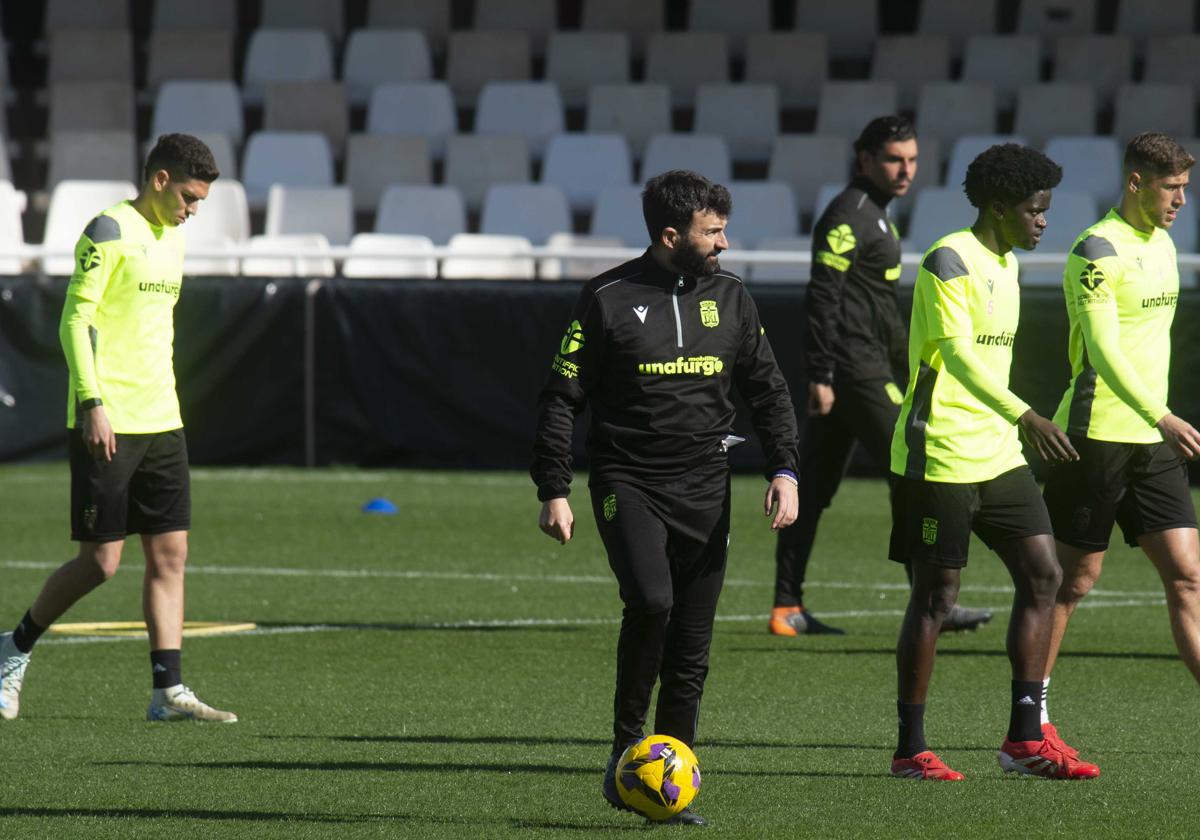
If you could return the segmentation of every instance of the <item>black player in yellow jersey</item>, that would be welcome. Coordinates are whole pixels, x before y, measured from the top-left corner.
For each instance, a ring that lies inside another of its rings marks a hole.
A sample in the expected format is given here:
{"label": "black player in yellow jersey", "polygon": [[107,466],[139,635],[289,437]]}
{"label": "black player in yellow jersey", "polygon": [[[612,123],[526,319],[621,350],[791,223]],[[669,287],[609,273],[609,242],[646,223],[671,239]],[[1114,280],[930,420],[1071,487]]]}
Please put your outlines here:
{"label": "black player in yellow jersey", "polygon": [[[1120,525],[1127,544],[1141,548],[1163,579],[1172,631],[1179,654],[1195,678],[1200,681],[1200,545],[1185,461],[1200,456],[1200,432],[1171,412],[1167,404],[1171,329],[1180,287],[1175,250],[1169,232],[1182,205],[1194,158],[1174,140],[1157,132],[1135,136],[1125,149],[1123,191],[1119,205],[1079,235],[1068,258],[1063,281],[1070,326],[1069,353],[1073,378],[1054,417],[1080,452],[1080,462],[1051,469],[1044,494],[1053,524],[1064,580],[1058,597],[1044,692],[1071,614],[1098,579],[1114,522]],[[1055,731],[1043,707],[1043,725],[1050,733]]]}
{"label": "black player in yellow jersey", "polygon": [[1065,434],[1014,395],[1007,386],[1019,315],[1018,265],[1013,249],[1033,250],[1046,226],[1052,188],[1061,180],[1061,169],[1037,150],[1008,143],[987,149],[968,166],[964,190],[978,214],[972,227],[951,233],[933,244],[923,258],[915,287],[909,346],[909,383],[893,438],[891,470],[898,476],[893,512],[891,559],[912,564],[913,588],[897,645],[899,738],[891,773],[913,779],[962,780],[926,745],[923,728],[924,708],[941,625],[955,601],[972,531],[1002,559],[1016,587],[1006,646],[1012,669],[1010,728],[997,756],[1004,770],[1057,778],[1086,778],[1099,773],[1094,766],[1078,762],[1066,746],[1041,734],[1038,702],[1060,574],[1049,519],[1018,439],[1018,427],[1043,458],[1053,461],[1077,458]]}
{"label": "black player in yellow jersey", "polygon": [[185,568],[190,522],[190,496],[187,454],[173,371],[173,312],[182,284],[183,236],[178,227],[196,212],[218,173],[212,154],[200,140],[189,135],[171,134],[160,137],[146,160],[143,185],[137,197],[106,209],[89,222],[76,246],[76,266],[67,290],[59,332],[69,371],[67,418],[70,460],[72,539],[79,542],[79,555],[54,572],[13,632],[0,636],[0,719],[14,719],[19,714],[19,697],[31,651],[39,636],[75,603],[117,572],[126,536],[140,533],[145,559],[143,606],[150,641],[153,692],[147,715],[148,720],[200,719],[232,722],[237,716],[205,705],[182,681],[181,660]]}

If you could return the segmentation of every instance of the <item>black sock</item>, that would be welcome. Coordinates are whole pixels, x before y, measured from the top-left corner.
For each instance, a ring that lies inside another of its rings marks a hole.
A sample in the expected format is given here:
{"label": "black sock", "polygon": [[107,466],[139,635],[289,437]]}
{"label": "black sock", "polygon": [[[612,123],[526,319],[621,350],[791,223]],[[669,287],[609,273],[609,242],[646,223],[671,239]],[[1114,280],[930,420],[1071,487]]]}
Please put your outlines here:
{"label": "black sock", "polygon": [[35,623],[32,618],[31,613],[27,611],[14,630],[12,636],[13,643],[18,650],[23,653],[29,653],[37,641],[46,630]]}
{"label": "black sock", "polygon": [[893,758],[910,758],[921,752],[927,750],[923,728],[923,720],[925,704],[909,704],[897,700],[899,727],[898,747]]}
{"label": "black sock", "polygon": [[181,651],[177,649],[169,649],[165,650],[151,650],[150,655],[152,666],[153,687],[157,689],[172,687],[181,683]]}
{"label": "black sock", "polygon": [[1019,681],[1013,680],[1012,685],[1011,711],[1008,735],[1009,741],[1039,741],[1043,738],[1040,725],[1041,705],[1040,700],[1042,689],[1042,681]]}

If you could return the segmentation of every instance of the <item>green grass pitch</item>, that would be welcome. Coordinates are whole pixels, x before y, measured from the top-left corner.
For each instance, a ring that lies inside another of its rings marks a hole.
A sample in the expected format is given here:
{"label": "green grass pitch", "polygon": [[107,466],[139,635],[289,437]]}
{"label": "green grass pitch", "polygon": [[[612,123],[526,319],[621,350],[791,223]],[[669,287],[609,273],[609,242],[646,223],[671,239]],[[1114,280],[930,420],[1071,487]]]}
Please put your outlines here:
{"label": "green grass pitch", "polygon": [[[607,808],[598,791],[609,738],[618,599],[578,480],[576,540],[563,548],[537,532],[534,487],[519,474],[201,469],[194,474],[194,526],[188,583],[188,618],[258,622],[258,633],[186,641],[185,678],[204,698],[240,713],[237,725],[149,724],[142,720],[150,691],[145,642],[44,637],[28,672],[21,720],[0,725],[0,836],[7,838],[131,838],[588,837],[663,830]],[[811,569],[808,603],[819,616],[850,631],[846,637],[783,640],[764,632],[773,578],[773,538],[761,513],[762,479],[738,477],[728,580],[720,606],[697,750],[705,780],[696,808],[712,820],[714,837],[1185,838],[1200,834],[1200,707],[1196,685],[1174,653],[1158,578],[1141,555],[1115,545],[1099,589],[1072,623],[1051,693],[1050,708],[1064,735],[1104,769],[1095,782],[1060,782],[1004,777],[994,755],[1006,729],[1009,673],[1003,643],[1010,589],[1002,565],[979,544],[964,575],[963,603],[1001,611],[982,631],[942,639],[926,722],[931,745],[969,778],[963,784],[917,784],[887,776],[894,736],[894,643],[906,593],[901,570],[884,557],[889,521],[882,482],[849,481],[825,521]],[[69,557],[66,466],[0,467],[0,627],[14,625],[50,568]],[[140,619],[141,548],[129,545],[122,573],[68,613],[70,622]],[[360,505],[378,495],[394,500],[398,516],[365,516]]]}

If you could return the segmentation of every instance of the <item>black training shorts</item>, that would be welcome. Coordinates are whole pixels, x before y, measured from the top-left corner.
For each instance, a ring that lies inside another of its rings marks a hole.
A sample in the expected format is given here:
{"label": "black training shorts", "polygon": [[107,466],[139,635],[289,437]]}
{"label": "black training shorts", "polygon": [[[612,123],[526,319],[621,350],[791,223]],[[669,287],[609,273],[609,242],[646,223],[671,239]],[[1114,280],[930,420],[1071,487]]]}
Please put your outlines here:
{"label": "black training shorts", "polygon": [[183,429],[153,434],[116,434],[117,450],[111,463],[95,457],[86,449],[80,429],[71,429],[69,433],[69,452],[71,475],[71,527],[73,540],[99,543],[118,541],[133,533],[150,535],[190,529],[190,485],[186,442]]}
{"label": "black training shorts", "polygon": [[961,568],[966,565],[971,532],[975,533],[993,550],[1008,540],[1052,533],[1051,524],[1035,480],[1028,466],[1021,466],[985,482],[958,484],[927,481],[901,477],[897,486],[893,508],[893,524],[889,555],[896,562],[919,561],[950,568]]}
{"label": "black training shorts", "polygon": [[1114,522],[1120,525],[1126,542],[1136,547],[1138,537],[1175,528],[1197,528],[1197,519],[1191,496],[1185,462],[1165,443],[1140,444],[1111,442],[1072,436],[1071,441],[1080,455],[1080,461],[1052,466],[1048,474],[1044,495],[1057,540],[1077,548],[1097,552],[1107,550]]}

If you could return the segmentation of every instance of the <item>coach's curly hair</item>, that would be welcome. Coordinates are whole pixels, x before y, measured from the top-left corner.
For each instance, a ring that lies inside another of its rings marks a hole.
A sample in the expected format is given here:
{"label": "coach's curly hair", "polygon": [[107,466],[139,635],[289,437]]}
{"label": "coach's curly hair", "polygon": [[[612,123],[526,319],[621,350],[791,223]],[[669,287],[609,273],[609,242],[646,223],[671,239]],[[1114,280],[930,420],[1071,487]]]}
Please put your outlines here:
{"label": "coach's curly hair", "polygon": [[1041,152],[1023,145],[1008,143],[990,147],[975,158],[967,169],[964,186],[968,199],[973,206],[982,209],[994,200],[1010,206],[1020,203],[1037,191],[1052,189],[1060,183],[1063,173],[1061,167]]}
{"label": "coach's curly hair", "polygon": [[652,242],[656,242],[663,229],[671,227],[684,234],[688,231],[695,212],[711,211],[722,217],[728,217],[732,210],[732,199],[727,188],[711,181],[698,173],[686,170],[672,170],[655,176],[646,182],[642,197],[644,219]]}
{"label": "coach's curly hair", "polygon": [[179,133],[172,133],[159,136],[155,145],[147,157],[143,175],[148,182],[156,171],[165,170],[169,172],[172,179],[177,181],[195,179],[209,183],[219,178],[219,171],[211,151],[203,141],[191,135]]}

